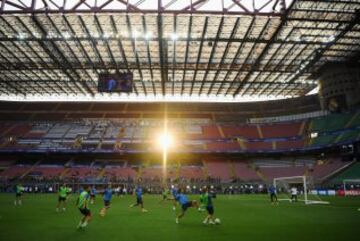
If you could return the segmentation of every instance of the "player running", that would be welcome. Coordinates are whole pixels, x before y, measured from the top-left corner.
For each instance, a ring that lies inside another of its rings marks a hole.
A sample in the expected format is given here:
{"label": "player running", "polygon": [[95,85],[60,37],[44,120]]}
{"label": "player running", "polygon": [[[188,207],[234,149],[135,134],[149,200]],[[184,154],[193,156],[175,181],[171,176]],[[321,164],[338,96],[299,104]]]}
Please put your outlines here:
{"label": "player running", "polygon": [[201,190],[200,199],[200,204],[198,210],[200,212],[202,212],[206,210],[206,198],[207,200],[206,191],[208,189],[204,188],[205,189]]}
{"label": "player running", "polygon": [[146,212],[148,211],[144,208],[142,196],[143,194],[143,189],[139,186],[137,186],[134,191],[134,192],[136,196],[136,204],[134,204],[130,205],[131,208],[137,206],[139,206],[140,204],[141,210],[142,212]]}
{"label": "player running", "polygon": [[166,186],[163,190],[162,195],[163,198],[162,199],[160,202],[161,203],[164,201],[169,200],[170,191]]}
{"label": "player running", "polygon": [[172,198],[168,200],[174,200],[173,203],[173,211],[176,211],[177,204],[176,197],[177,193],[178,195],[178,189],[174,186],[171,187],[171,192]]}
{"label": "player running", "polygon": [[276,192],[276,188],[272,185],[271,185],[268,190],[268,191],[270,195],[271,204],[273,205],[274,204],[278,204],[278,201]]}
{"label": "player running", "polygon": [[65,185],[67,184],[62,184],[59,188],[58,194],[59,194],[58,198],[58,202],[56,208],[56,212],[59,212],[60,207],[62,204],[62,209],[65,213],[66,209],[66,203],[67,197],[70,192],[70,189]]}
{"label": "player running", "polygon": [[21,184],[17,184],[15,187],[15,199],[14,203],[15,207],[17,205],[22,205],[22,196],[25,189],[24,188]]}
{"label": "player running", "polygon": [[83,217],[80,221],[77,227],[78,229],[82,229],[85,228],[90,221],[92,217],[90,209],[88,208],[89,194],[90,188],[88,187],[86,187],[80,194],[77,200],[77,205],[79,210],[83,216]]}
{"label": "player running", "polygon": [[212,199],[214,196],[213,194],[209,193],[209,191],[207,187],[204,191],[204,197],[203,195],[204,200],[203,200],[205,208],[206,209],[208,214],[203,222],[203,224],[215,224],[215,219],[213,215],[214,215],[214,209]]}
{"label": "player running", "polygon": [[188,199],[186,195],[182,193],[182,191],[183,190],[179,189],[176,194],[175,199],[181,206],[181,211],[177,216],[175,221],[178,225],[180,219],[184,216],[186,211],[189,207],[193,207],[198,208],[198,204],[196,200],[190,201]]}
{"label": "player running", "polygon": [[94,204],[97,192],[96,188],[94,187],[96,186],[93,186],[90,191],[90,204]]}
{"label": "player running", "polygon": [[110,203],[111,203],[112,196],[114,192],[111,186],[111,184],[109,184],[106,189],[105,189],[103,194],[104,206],[100,211],[100,216],[104,217],[106,214],[107,209],[111,208],[110,207]]}

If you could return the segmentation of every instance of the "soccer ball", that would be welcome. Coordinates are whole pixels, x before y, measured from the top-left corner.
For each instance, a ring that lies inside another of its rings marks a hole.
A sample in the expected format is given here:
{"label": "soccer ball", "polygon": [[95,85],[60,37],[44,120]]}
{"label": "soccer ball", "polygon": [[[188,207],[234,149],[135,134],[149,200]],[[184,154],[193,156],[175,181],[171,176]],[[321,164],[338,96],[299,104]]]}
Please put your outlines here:
{"label": "soccer ball", "polygon": [[215,224],[220,224],[221,222],[222,221],[218,218],[217,218],[213,221],[215,221]]}
{"label": "soccer ball", "polygon": [[103,217],[105,216],[105,210],[101,210],[99,214],[102,218]]}

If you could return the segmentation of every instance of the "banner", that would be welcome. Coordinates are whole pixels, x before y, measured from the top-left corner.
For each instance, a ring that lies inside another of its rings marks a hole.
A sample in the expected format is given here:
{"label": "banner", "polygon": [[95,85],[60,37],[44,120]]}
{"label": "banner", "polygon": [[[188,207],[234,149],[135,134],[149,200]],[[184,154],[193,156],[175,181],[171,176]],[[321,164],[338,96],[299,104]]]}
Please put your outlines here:
{"label": "banner", "polygon": [[337,192],[338,196],[360,196],[360,190],[349,190],[343,191],[345,190],[340,190]]}

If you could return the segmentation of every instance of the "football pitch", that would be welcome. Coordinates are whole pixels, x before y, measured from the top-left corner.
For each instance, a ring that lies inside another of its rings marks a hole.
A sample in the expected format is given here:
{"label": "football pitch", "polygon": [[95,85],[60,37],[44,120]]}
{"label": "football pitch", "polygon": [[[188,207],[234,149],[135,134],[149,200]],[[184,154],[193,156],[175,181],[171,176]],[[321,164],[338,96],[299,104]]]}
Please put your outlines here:
{"label": "football pitch", "polygon": [[[324,200],[330,201],[331,205],[306,205],[299,203],[280,202],[278,206],[271,206],[266,195],[219,196],[214,200],[215,208],[215,216],[221,219],[221,225],[207,225],[201,224],[206,214],[190,208],[179,224],[175,224],[175,213],[172,209],[172,202],[159,203],[162,197],[153,195],[144,195],[145,208],[150,212],[141,214],[140,208],[128,208],[135,200],[134,196],[113,197],[112,206],[105,217],[99,217],[99,211],[102,206],[102,198],[98,196],[95,204],[90,206],[93,216],[93,220],[85,230],[77,230],[76,227],[81,216],[75,205],[76,195],[70,195],[66,212],[55,212],[55,207],[57,200],[57,194],[24,194],[22,206],[13,206],[14,195],[6,194],[0,194],[0,240],[15,241],[68,241],[72,240],[83,241],[101,240],[108,241],[140,241],[144,240],[155,241],[161,240],[174,241],[228,241],[235,240],[258,241],[262,240],[287,241],[354,240],[358,239],[360,224],[360,198],[352,197],[329,197]],[[192,196],[194,200],[199,196]]]}

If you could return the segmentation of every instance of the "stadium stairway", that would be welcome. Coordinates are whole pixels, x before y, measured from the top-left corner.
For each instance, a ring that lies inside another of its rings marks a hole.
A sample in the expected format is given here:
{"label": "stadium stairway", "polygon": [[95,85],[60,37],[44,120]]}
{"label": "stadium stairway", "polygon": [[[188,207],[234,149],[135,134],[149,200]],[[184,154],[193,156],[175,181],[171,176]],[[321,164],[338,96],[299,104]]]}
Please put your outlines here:
{"label": "stadium stairway", "polygon": [[20,179],[24,178],[24,177],[32,171],[35,167],[41,163],[41,160],[40,160],[36,162],[29,168],[20,176]]}
{"label": "stadium stairway", "polygon": [[251,162],[250,167],[251,169],[255,171],[256,174],[259,178],[265,182],[268,182],[268,178],[259,170],[261,169],[257,169],[255,165],[252,163]]}
{"label": "stadium stairway", "polygon": [[176,179],[179,179],[180,177],[181,164],[179,160],[178,160],[176,165],[175,168],[175,175]]}
{"label": "stadium stairway", "polygon": [[234,179],[235,179],[237,178],[235,165],[234,164],[233,162],[229,161],[229,167],[230,177]]}
{"label": "stadium stairway", "polygon": [[221,138],[225,138],[225,135],[223,131],[221,126],[220,125],[216,125],[219,133],[220,133]]}
{"label": "stadium stairway", "polygon": [[241,149],[242,150],[246,150],[247,149],[244,139],[240,138],[237,138],[237,142],[238,142]]}
{"label": "stadium stairway", "polygon": [[272,141],[272,150],[276,150],[277,148],[276,141]]}
{"label": "stadium stairway", "polygon": [[267,177],[265,176],[264,175],[260,170],[254,170],[259,178],[265,182],[268,182],[269,181]]}
{"label": "stadium stairway", "polygon": [[302,121],[301,125],[299,129],[298,135],[301,136],[304,134],[304,131],[307,125],[307,122],[306,121]]}
{"label": "stadium stairway", "polygon": [[322,178],[322,181],[326,181],[331,179],[333,177],[345,170],[349,167],[355,164],[356,162],[357,161],[353,161],[349,163],[348,164],[341,167],[342,168],[337,169],[326,176]]}
{"label": "stadium stairway", "polygon": [[352,164],[347,166],[347,167],[340,171],[331,178],[330,183],[337,184],[342,184],[344,179],[360,179],[360,163],[358,162],[353,162]]}
{"label": "stadium stairway", "polygon": [[349,128],[350,127],[355,123],[358,118],[359,116],[360,118],[360,112],[355,113],[353,116],[352,116],[348,122],[347,124],[346,122],[345,128]]}
{"label": "stadium stairway", "polygon": [[60,174],[60,179],[64,177],[70,170],[72,168],[66,167],[65,168]]}
{"label": "stadium stairway", "polygon": [[65,163],[64,166],[65,168],[64,169],[60,174],[60,179],[64,177],[70,170],[72,168],[69,168],[73,162],[74,160],[75,159],[71,159]]}
{"label": "stadium stairway", "polygon": [[139,167],[136,172],[136,177],[138,181],[141,177],[142,179],[142,174],[143,170],[142,166],[139,166]]}
{"label": "stadium stairway", "polygon": [[2,136],[6,136],[7,134],[8,133],[12,131],[16,126],[17,125],[13,125],[7,128],[7,129],[2,132]]}
{"label": "stadium stairway", "polygon": [[204,179],[207,179],[209,176],[209,171],[205,160],[202,160],[203,168]]}
{"label": "stadium stairway", "polygon": [[260,139],[264,138],[262,130],[260,125],[256,125],[258,133],[259,138],[262,138]]}

